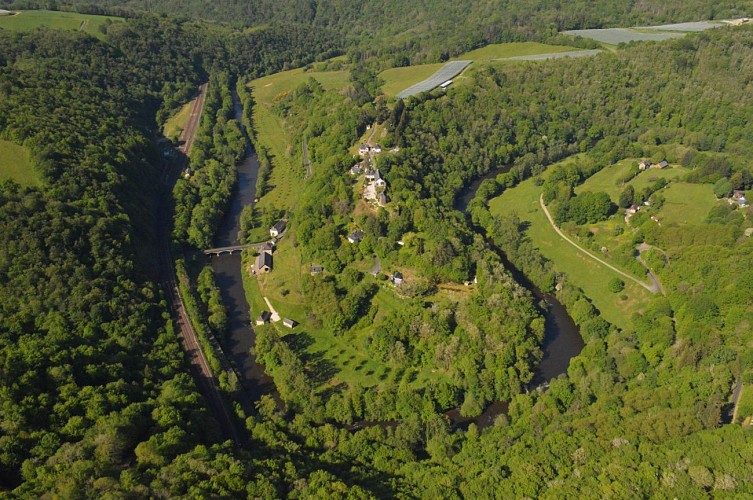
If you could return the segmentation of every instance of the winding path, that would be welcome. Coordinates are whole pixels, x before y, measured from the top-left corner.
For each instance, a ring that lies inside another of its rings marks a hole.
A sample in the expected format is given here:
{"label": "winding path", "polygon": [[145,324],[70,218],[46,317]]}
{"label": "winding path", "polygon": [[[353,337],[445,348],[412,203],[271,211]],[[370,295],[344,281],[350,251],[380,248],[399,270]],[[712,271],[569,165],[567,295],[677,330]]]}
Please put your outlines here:
{"label": "winding path", "polygon": [[646,289],[652,293],[656,293],[660,291],[660,288],[656,282],[651,285],[649,285],[624,272],[596,256],[579,245],[563,233],[558,226],[557,226],[543,200],[543,193],[540,197],[540,205],[551,225],[558,234],[561,237],[580,251],[593,259],[624,277],[632,281]]}

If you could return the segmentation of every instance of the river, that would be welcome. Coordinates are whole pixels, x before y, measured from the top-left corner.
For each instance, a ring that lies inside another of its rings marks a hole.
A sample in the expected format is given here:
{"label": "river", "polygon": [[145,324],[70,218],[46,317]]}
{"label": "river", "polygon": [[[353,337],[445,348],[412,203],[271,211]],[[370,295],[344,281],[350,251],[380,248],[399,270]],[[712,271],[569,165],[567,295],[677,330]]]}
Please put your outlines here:
{"label": "river", "polygon": [[[570,360],[579,354],[585,345],[579,330],[565,308],[553,294],[545,293],[535,285],[521,272],[512,265],[501,250],[495,247],[505,266],[511,273],[517,282],[530,291],[535,298],[539,300],[545,319],[545,333],[542,347],[543,357],[529,386],[534,387],[545,385],[550,381],[567,372]],[[455,426],[465,427],[473,421],[480,429],[491,426],[499,415],[507,412],[509,402],[497,401],[488,406],[480,416],[473,418],[463,418],[457,408],[446,413]],[[455,208],[465,213],[477,190],[484,180],[494,178],[508,169],[501,169],[489,173],[475,180],[456,197]],[[468,216],[469,225],[472,224]]]}
{"label": "river", "polygon": [[[241,380],[240,381],[251,402],[259,400],[263,394],[275,394],[275,387],[272,379],[265,373],[263,368],[249,351],[255,344],[255,334],[251,321],[250,312],[242,281],[241,254],[235,254],[212,257],[212,266],[229,318],[229,331],[223,348],[233,364]],[[254,203],[259,166],[258,160],[253,148],[249,145],[244,159],[237,167],[238,180],[236,189],[231,198],[231,204],[215,236],[215,246],[220,247],[239,244],[240,216],[242,209],[247,205]],[[234,91],[233,96],[236,119],[241,123],[242,107]]]}

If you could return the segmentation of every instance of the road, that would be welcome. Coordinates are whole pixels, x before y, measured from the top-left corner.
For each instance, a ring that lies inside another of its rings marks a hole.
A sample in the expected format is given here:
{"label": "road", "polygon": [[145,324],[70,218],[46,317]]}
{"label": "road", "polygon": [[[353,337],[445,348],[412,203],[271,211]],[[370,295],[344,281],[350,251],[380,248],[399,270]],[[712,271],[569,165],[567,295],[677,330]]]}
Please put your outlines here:
{"label": "road", "polygon": [[580,251],[588,256],[624,277],[632,281],[653,293],[660,291],[660,288],[656,284],[648,285],[599,258],[583,248],[563,233],[556,224],[548,210],[543,200],[543,193],[540,197],[540,205],[551,225],[558,234],[561,237]]}
{"label": "road", "polygon": [[219,423],[223,433],[237,445],[242,444],[241,435],[229,410],[219,391],[205,355],[200,346],[196,333],[191,324],[179,293],[170,247],[171,208],[171,198],[172,188],[187,161],[186,153],[191,149],[206,95],[207,84],[200,86],[200,93],[194,103],[188,123],[181,137],[183,143],[180,149],[183,154],[165,166],[167,185],[162,187],[158,203],[157,226],[159,259],[161,280],[170,310],[179,334],[182,346],[187,356],[194,379],[210,410]]}

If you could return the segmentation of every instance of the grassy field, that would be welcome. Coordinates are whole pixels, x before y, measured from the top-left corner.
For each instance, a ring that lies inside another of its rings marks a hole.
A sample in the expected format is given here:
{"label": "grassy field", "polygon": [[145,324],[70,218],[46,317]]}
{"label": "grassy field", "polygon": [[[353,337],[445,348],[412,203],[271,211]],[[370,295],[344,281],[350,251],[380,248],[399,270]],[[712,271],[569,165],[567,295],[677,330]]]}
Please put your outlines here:
{"label": "grassy field", "polygon": [[[468,68],[476,67],[479,62],[490,61],[512,57],[563,52],[577,49],[571,47],[543,44],[535,42],[515,42],[513,43],[495,44],[471,51],[452,59],[453,60],[472,60],[476,63]],[[438,63],[387,69],[378,76],[384,80],[382,91],[388,96],[393,96],[405,89],[429,77],[445,64]],[[462,82],[465,72],[454,79],[456,84]]]}
{"label": "grassy field", "polygon": [[572,47],[551,45],[534,42],[512,42],[514,43],[493,44],[468,52],[457,58],[461,60],[468,59],[479,61],[502,59],[512,57],[564,52],[578,50]]}
{"label": "grassy field", "polygon": [[703,222],[711,209],[717,204],[726,202],[717,200],[713,192],[713,186],[709,184],[690,184],[682,182],[672,184],[662,191],[666,200],[659,212],[658,217],[663,224],[694,225]]}
{"label": "grassy field", "polygon": [[273,113],[271,106],[279,96],[291,91],[310,78],[315,78],[327,90],[344,88],[349,82],[348,71],[330,71],[326,72],[308,71],[299,69],[279,73],[258,79],[250,83],[255,101],[253,117],[258,142],[269,150],[273,159],[273,167],[269,182],[270,189],[259,202],[259,207],[273,206],[279,209],[290,209],[301,190],[305,175],[301,150],[294,151],[286,130],[284,120]]}
{"label": "grassy field", "polygon": [[[557,272],[565,272],[573,283],[583,289],[606,320],[624,329],[631,327],[631,318],[633,313],[641,311],[651,297],[651,293],[634,283],[626,280],[625,291],[619,295],[608,291],[608,282],[618,274],[593,260],[572,246],[563,241],[551,226],[541,208],[539,202],[541,187],[536,186],[533,179],[528,179],[512,189],[508,190],[490,202],[490,209],[493,214],[502,214],[517,213],[521,220],[530,223],[527,233],[535,245],[547,259],[551,260]],[[623,294],[627,296],[626,300],[620,299]],[[572,158],[564,161],[576,161]]]}
{"label": "grassy field", "polygon": [[633,186],[636,193],[662,178],[669,180],[677,179],[688,173],[689,169],[676,165],[672,165],[665,169],[651,169],[644,171],[624,185],[614,182],[629,172],[642,160],[633,158],[628,158],[604,168],[595,174],[575,189],[576,193],[580,193],[584,191],[590,191],[594,192],[603,191],[609,194],[613,201],[617,202],[622,191],[628,184]]}
{"label": "grassy field", "polygon": [[54,29],[83,31],[89,34],[101,38],[105,37],[99,28],[104,24],[107,19],[118,22],[120,18],[104,16],[88,15],[78,13],[38,10],[30,10],[28,11],[21,11],[14,15],[0,17],[0,28],[16,31],[27,31],[42,27],[46,27]]}
{"label": "grassy field", "polygon": [[429,77],[442,67],[445,63],[430,64],[393,68],[384,71],[378,75],[385,82],[382,87],[384,94],[391,97],[405,89]]}
{"label": "grassy field", "polygon": [[41,181],[32,165],[30,157],[30,152],[24,147],[8,141],[0,140],[0,180],[5,179],[12,179],[20,184],[24,186],[37,186],[41,184]]}
{"label": "grassy field", "polygon": [[163,131],[164,136],[171,139],[178,136],[183,130],[189,118],[193,101],[187,103],[174,115],[166,121]]}

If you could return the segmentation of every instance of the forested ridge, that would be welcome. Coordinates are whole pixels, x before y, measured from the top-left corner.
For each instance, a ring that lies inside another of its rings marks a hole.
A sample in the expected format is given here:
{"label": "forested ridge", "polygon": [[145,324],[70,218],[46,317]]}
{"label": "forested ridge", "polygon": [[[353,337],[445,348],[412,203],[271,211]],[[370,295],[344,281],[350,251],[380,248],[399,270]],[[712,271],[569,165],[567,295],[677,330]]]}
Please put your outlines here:
{"label": "forested ridge", "polygon": [[[587,347],[546,391],[524,391],[540,358],[544,323],[531,295],[512,279],[495,247],[543,289],[552,290],[557,278],[515,219],[492,216],[485,201],[564,157],[583,151],[581,163],[548,176],[549,202],[568,204],[562,221],[573,215],[574,188],[596,171],[627,155],[652,156],[661,145],[680,143],[689,156],[675,159],[693,168],[687,182],[712,182],[719,193],[750,186],[749,154],[753,148],[746,126],[753,114],[750,89],[753,29],[721,30],[662,44],[638,45],[586,60],[488,67],[476,72],[469,84],[386,107],[366,72],[355,71],[347,92],[325,92],[314,80],[277,99],[275,112],[287,119],[295,147],[306,137],[317,170],[290,215],[292,236],[306,261],[323,263],[333,276],[306,277],[305,296],[321,307],[314,320],[337,336],[375,319],[370,303],[375,291],[353,265],[376,253],[412,273],[403,311],[381,318],[366,352],[401,369],[434,368],[447,377],[429,390],[415,391],[400,383],[378,391],[356,386],[317,393],[306,365],[284,339],[265,330],[256,349],[276,378],[286,413],[267,395],[246,423],[251,445],[243,450],[224,444],[190,377],[154,275],[154,205],[161,157],[154,144],[156,126],[199,82],[210,80],[207,117],[201,125],[194,179],[176,187],[176,240],[197,248],[207,244],[229,194],[233,164],[242,152],[228,91],[237,76],[252,77],[336,55],[343,45],[300,25],[246,32],[196,22],[146,17],[108,26],[105,42],[81,34],[41,30],[25,34],[0,33],[0,137],[29,147],[44,187],[25,189],[8,180],[0,186],[0,488],[16,496],[259,497],[265,498],[478,497],[736,497],[751,495],[751,431],[721,423],[721,410],[736,378],[750,384],[751,240],[741,237],[750,213],[716,210],[698,228],[640,225],[640,238],[667,248],[672,264],[658,269],[669,292],[633,318],[633,330],[621,330],[603,320],[585,295],[567,283],[559,295],[580,327]],[[347,151],[373,119],[385,125],[400,151],[378,163],[390,185],[391,209],[353,216],[355,202]],[[509,411],[486,430],[453,428],[442,411],[454,406],[472,416],[497,399],[510,400]],[[484,183],[470,209],[475,228],[453,207],[460,190],[488,171],[510,167],[510,171]],[[479,282],[468,301],[426,300],[439,284],[474,279]],[[198,293],[207,304],[216,290],[204,275]],[[364,229],[364,241],[352,246],[343,239],[354,228]],[[363,418],[393,422],[364,428],[345,426]],[[322,7],[310,19],[333,15]]]}
{"label": "forested ridge", "polygon": [[[564,8],[559,1],[536,2],[525,0],[506,1],[496,0],[472,1],[424,0],[417,2],[386,0],[359,2],[340,0],[278,2],[273,0],[244,1],[224,0],[218,2],[165,0],[157,2],[149,0],[99,0],[94,2],[64,1],[56,3],[57,8],[77,10],[84,13],[138,16],[147,11],[183,17],[223,22],[238,27],[256,26],[271,34],[297,25],[312,33],[323,30],[357,61],[378,59],[383,67],[442,61],[487,44],[512,41],[552,39],[562,30],[655,24],[742,17],[748,15],[752,6],[750,2],[721,1],[711,4],[705,0],[649,2],[625,2],[610,0],[569,2]],[[48,4],[35,0],[0,1],[11,8],[48,8]]]}

